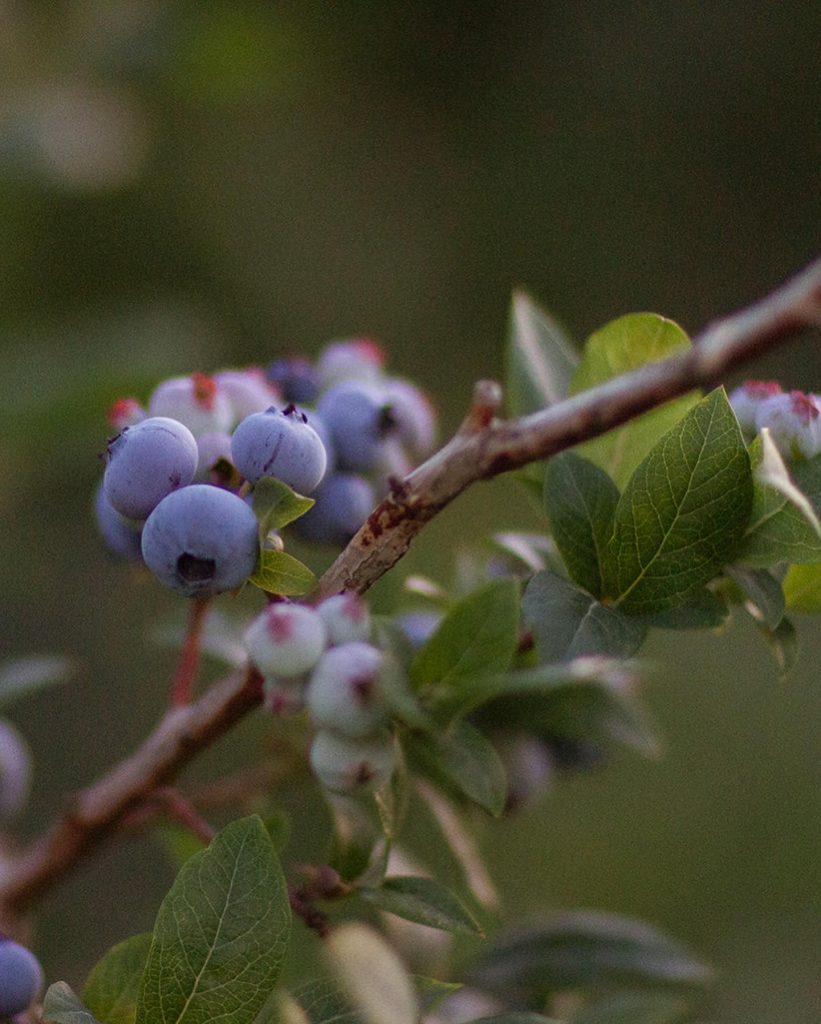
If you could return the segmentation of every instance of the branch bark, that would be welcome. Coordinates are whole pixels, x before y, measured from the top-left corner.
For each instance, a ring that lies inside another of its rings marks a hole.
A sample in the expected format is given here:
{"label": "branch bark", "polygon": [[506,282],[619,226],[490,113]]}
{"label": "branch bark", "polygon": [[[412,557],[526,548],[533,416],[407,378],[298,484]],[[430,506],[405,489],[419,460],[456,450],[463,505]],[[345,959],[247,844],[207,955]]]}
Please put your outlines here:
{"label": "branch bark", "polygon": [[[682,393],[716,383],[732,368],[789,339],[808,326],[821,324],[821,259],[760,302],[707,327],[687,354],[643,367],[530,416],[507,421],[500,419],[502,398],[499,386],[489,381],[477,384],[471,410],[456,435],[441,450],[402,481],[393,482],[390,495],[375,509],[364,526],[320,580],[318,598],[345,590],[365,591],[401,558],[424,525],[471,484],[546,458],[566,448],[596,436]],[[144,804],[159,787],[169,784],[189,762],[262,702],[262,678],[250,667],[222,679],[191,705],[170,710],[140,748],[99,781],[71,797],[62,816],[45,835],[24,852],[0,865],[0,919],[17,917],[116,831],[125,815]]]}

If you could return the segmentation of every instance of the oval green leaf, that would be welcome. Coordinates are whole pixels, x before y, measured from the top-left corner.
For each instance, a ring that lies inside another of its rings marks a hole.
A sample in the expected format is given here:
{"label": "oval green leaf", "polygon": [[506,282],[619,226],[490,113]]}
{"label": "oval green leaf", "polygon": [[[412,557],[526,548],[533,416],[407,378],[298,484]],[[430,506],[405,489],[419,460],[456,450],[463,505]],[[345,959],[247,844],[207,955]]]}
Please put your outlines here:
{"label": "oval green leaf", "polygon": [[83,999],[91,1011],[106,1024],[134,1024],[142,979],[153,935],[147,933],[132,937],[112,947],[90,972],[83,993]]}

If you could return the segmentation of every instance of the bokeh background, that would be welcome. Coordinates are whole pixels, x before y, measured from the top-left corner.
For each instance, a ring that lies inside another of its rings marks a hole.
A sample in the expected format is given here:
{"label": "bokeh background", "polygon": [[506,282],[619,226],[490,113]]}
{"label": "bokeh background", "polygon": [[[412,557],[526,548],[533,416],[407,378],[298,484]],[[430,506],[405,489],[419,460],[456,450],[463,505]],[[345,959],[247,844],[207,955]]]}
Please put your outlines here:
{"label": "bokeh background", "polygon": [[[286,351],[314,352],[331,337],[368,332],[387,343],[395,370],[413,376],[435,396],[446,430],[457,424],[475,377],[499,375],[510,288],[523,283],[558,314],[578,339],[620,313],[650,308],[693,329],[766,291],[814,255],[819,241],[820,12],[815,0],[524,2],[205,2],[109,0],[0,1],[0,644],[2,657],[46,650],[67,652],[79,666],[73,684],[20,703],[12,716],[39,755],[37,787],[22,830],[33,833],[60,804],[61,794],[91,778],[145,733],[161,709],[173,656],[146,639],[153,625],[181,614],[178,600],[107,561],[89,515],[109,401],[125,393],[143,397],[164,375],[267,360]],[[482,838],[511,917],[540,908],[594,907],[647,917],[689,942],[716,967],[718,981],[701,1006],[704,1019],[808,1023],[821,1021],[821,764],[821,641],[815,621],[800,621],[802,652],[797,673],[782,685],[754,628],[737,623],[724,637],[679,635],[654,640],[650,652],[660,666],[648,697],[668,744],[658,764],[619,755],[605,770],[559,783],[537,806],[510,821],[486,825]],[[155,843],[137,839],[88,863],[48,900],[39,919],[38,944],[51,979],[79,980],[108,944],[149,926],[173,872]],[[445,577],[464,543],[500,527],[539,525],[530,507],[514,508],[510,483],[500,480],[470,492],[420,538],[407,567]],[[750,375],[781,375],[787,385],[821,390],[817,333],[750,369]],[[193,773],[212,775],[235,761],[257,726],[249,722]]]}

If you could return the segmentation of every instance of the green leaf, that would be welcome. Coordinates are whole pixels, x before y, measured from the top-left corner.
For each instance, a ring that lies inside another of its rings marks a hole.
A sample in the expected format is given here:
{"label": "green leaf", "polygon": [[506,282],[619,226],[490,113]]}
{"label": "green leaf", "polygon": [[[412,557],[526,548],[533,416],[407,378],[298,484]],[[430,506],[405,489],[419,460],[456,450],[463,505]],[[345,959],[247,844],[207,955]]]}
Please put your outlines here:
{"label": "green leaf", "polygon": [[518,646],[518,584],[513,579],[499,579],[491,582],[473,592],[450,609],[433,634],[415,656],[410,669],[411,683],[417,688],[434,684],[446,687],[451,680],[464,676],[506,669],[510,664]]}
{"label": "green leaf", "polygon": [[716,390],[696,405],[657,445],[636,470],[617,505],[607,585],[609,592],[623,610],[632,614],[649,614],[684,604],[733,557],[749,518],[752,499],[752,478],[749,458],[738,424],[722,388]]}
{"label": "green leaf", "polygon": [[83,993],[83,999],[91,1011],[107,1024],[134,1024],[141,983],[152,939],[151,933],[136,935],[116,945],[106,953],[89,974]]}
{"label": "green leaf", "polygon": [[563,452],[549,460],[545,476],[544,504],[553,537],[571,577],[595,597],[601,597],[603,590],[603,566],[606,560],[608,545],[613,529],[614,514],[619,498],[619,491],[607,473],[592,463],[571,452]]}
{"label": "green leaf", "polygon": [[335,928],[326,939],[325,948],[336,980],[366,1024],[418,1024],[418,1002],[415,989],[411,978],[396,954],[377,931],[360,923],[348,923]]}
{"label": "green leaf", "polygon": [[566,396],[571,378],[578,361],[578,354],[573,343],[562,327],[523,290],[516,290],[513,294],[509,320],[506,375],[508,410],[511,416],[522,416],[557,403]]}
{"label": "green leaf", "polygon": [[689,1007],[688,1001],[678,996],[665,993],[643,992],[632,992],[606,996],[583,1008],[572,1016],[569,1024],[674,1024],[687,1014]]}
{"label": "green leaf", "polygon": [[729,577],[740,589],[746,598],[746,606],[751,615],[771,629],[775,630],[785,614],[785,597],[780,583],[767,571],[734,566],[727,566],[726,573]]}
{"label": "green leaf", "polygon": [[43,1024],[101,1024],[86,1008],[68,985],[64,982],[57,982],[49,987],[46,993],[43,1005]]}
{"label": "green leaf", "polygon": [[587,655],[607,655],[627,657],[634,653],[644,641],[647,630],[645,623],[616,609],[603,605],[586,591],[570,581],[549,571],[536,573],[527,585],[522,600],[523,621],[532,629],[540,662],[552,663]]}
{"label": "green leaf", "polygon": [[480,926],[459,898],[448,889],[432,879],[418,876],[397,876],[386,879],[379,888],[363,888],[359,890],[361,896],[382,910],[414,922],[450,932],[465,931],[483,935]]}
{"label": "green leaf", "polygon": [[783,591],[786,601],[786,606],[793,611],[809,613],[816,613],[821,612],[821,564],[791,565],[783,582]]}
{"label": "green leaf", "polygon": [[513,930],[494,939],[470,972],[471,983],[510,1002],[535,1007],[542,1006],[551,993],[565,990],[645,984],[657,986],[703,984],[710,979],[710,970],[685,947],[646,923],[620,916],[589,911],[579,911],[560,915],[548,923]]}
{"label": "green leaf", "polygon": [[73,673],[74,669],[73,663],[67,658],[54,655],[34,655],[3,662],[0,666],[0,708],[5,708],[21,698],[44,688],[65,682]]}
{"label": "green leaf", "polygon": [[[586,343],[581,362],[571,382],[570,393],[576,394],[649,363],[664,359],[689,350],[690,344],[685,332],[674,322],[655,314],[639,313],[623,316],[609,323],[593,334]],[[623,488],[636,468],[656,444],[658,438],[674,426],[698,401],[698,393],[693,393],[670,401],[577,448],[578,453],[602,468],[611,476],[619,488]]]}
{"label": "green leaf", "polygon": [[504,808],[507,795],[507,782],[504,767],[494,747],[481,732],[467,722],[461,720],[439,734],[410,736],[408,743],[408,751],[420,769],[436,783],[469,799],[494,816],[498,816]]}
{"label": "green leaf", "polygon": [[263,477],[254,485],[252,506],[259,523],[260,538],[263,542],[271,530],[278,530],[302,516],[315,504],[315,500],[298,494],[280,480],[272,477]]}
{"label": "green leaf", "polygon": [[750,447],[754,481],[753,503],[749,520],[736,557],[737,561],[751,566],[769,567],[778,562],[809,563],[821,561],[821,539],[818,516],[821,511],[821,455],[792,464],[789,470],[769,437],[769,431],[762,431]]}
{"label": "green leaf", "polygon": [[249,579],[250,583],[267,592],[285,596],[301,596],[310,592],[316,586],[316,578],[313,572],[305,565],[292,556],[283,551],[262,549],[257,569]]}
{"label": "green leaf", "polygon": [[717,629],[725,624],[729,615],[727,603],[707,588],[702,588],[691,596],[687,603],[647,617],[645,621],[650,626],[657,628],[676,630],[705,629]]}
{"label": "green leaf", "polygon": [[349,999],[344,996],[335,982],[324,979],[316,979],[304,983],[293,990],[292,995],[305,1012],[311,1024],[366,1024],[363,1018],[353,1010]]}
{"label": "green leaf", "polygon": [[261,820],[255,816],[232,822],[218,834],[207,849],[195,855],[183,866],[157,915],[137,1010],[137,1024],[205,1024],[218,1019],[225,1024],[251,1024],[275,986],[287,947],[290,924],[290,911],[285,881],[270,838]]}

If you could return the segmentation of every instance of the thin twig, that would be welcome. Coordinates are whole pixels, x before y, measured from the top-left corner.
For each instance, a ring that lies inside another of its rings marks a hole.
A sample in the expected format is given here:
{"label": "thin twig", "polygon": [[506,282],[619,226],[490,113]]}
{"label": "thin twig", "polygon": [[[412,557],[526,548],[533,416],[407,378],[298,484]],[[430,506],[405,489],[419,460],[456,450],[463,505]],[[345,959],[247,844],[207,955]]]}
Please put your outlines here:
{"label": "thin twig", "polygon": [[202,631],[210,602],[210,597],[197,597],[192,600],[188,627],[186,633],[171,691],[170,703],[172,707],[183,707],[191,703],[200,659]]}
{"label": "thin twig", "polygon": [[[365,591],[398,561],[424,525],[470,484],[545,458],[579,442],[594,437],[678,395],[718,381],[728,370],[795,336],[804,327],[821,323],[821,261],[816,262],[774,293],[749,308],[707,327],[688,354],[643,367],[532,415],[514,421],[498,420],[501,400],[499,386],[488,382],[477,385],[472,408],[460,431],[444,448],[393,488],[390,497],[383,501],[320,581],[320,596],[347,590]],[[215,684],[193,704],[170,710],[142,746],[101,780],[75,795],[52,828],[19,856],[3,862],[0,872],[0,917],[13,920],[115,832],[126,813],[145,802],[157,788],[169,784],[185,765],[263,701],[262,679],[248,667]]]}

